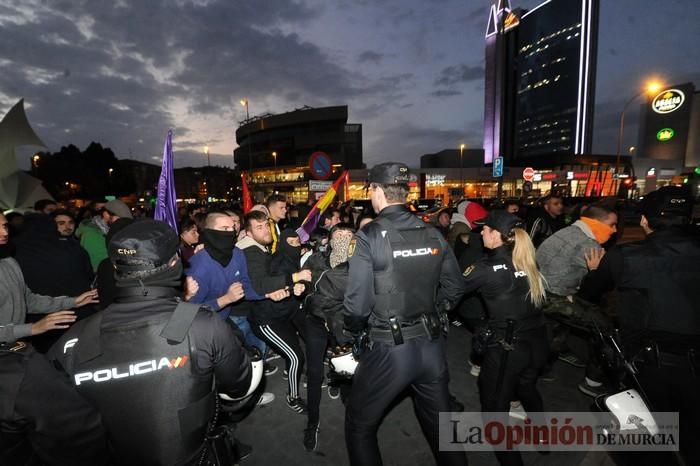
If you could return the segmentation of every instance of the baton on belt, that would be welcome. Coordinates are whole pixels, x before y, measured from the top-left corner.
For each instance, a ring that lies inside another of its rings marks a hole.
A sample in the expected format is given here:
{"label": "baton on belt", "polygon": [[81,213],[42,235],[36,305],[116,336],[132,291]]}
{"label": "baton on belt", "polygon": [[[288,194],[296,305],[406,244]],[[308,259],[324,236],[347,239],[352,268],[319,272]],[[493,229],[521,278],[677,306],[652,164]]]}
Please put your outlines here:
{"label": "baton on belt", "polygon": [[496,389],[494,392],[494,401],[497,401],[500,397],[507,363],[510,351],[513,349],[512,347],[514,328],[515,321],[509,318],[506,322],[507,326],[506,327],[505,337],[503,341],[503,352],[501,356],[501,362],[497,380]]}

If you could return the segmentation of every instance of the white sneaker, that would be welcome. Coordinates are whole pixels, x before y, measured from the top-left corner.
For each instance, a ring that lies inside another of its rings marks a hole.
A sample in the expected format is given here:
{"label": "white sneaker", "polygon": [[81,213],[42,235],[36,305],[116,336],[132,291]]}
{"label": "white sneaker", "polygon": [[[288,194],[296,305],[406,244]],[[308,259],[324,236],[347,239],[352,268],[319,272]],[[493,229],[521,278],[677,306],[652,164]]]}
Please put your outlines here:
{"label": "white sneaker", "polygon": [[528,418],[527,413],[524,409],[522,405],[519,401],[512,401],[510,404],[509,416],[513,418],[518,419],[525,421]]}
{"label": "white sneaker", "polygon": [[273,393],[267,392],[263,392],[260,397],[257,403],[255,404],[258,406],[262,406],[266,405],[270,403],[275,400],[275,396]]}
{"label": "white sneaker", "polygon": [[470,361],[469,362],[471,368],[469,372],[472,376],[478,377],[480,373],[480,366],[475,364]]}

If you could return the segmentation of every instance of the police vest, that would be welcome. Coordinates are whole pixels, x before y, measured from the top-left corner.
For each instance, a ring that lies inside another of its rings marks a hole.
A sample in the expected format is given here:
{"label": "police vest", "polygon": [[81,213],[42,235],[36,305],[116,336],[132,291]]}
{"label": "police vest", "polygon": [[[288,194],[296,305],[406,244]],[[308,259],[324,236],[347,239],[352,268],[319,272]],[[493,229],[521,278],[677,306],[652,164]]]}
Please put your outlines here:
{"label": "police vest", "polygon": [[380,217],[374,220],[382,227],[388,253],[386,270],[374,272],[375,304],[372,312],[379,320],[386,321],[393,316],[402,321],[409,321],[423,314],[436,312],[435,298],[442,266],[443,245],[440,240],[440,234],[437,230],[423,226],[397,229],[385,218]]}
{"label": "police vest", "polygon": [[212,376],[206,377],[196,373],[191,356],[195,350],[188,334],[189,327],[199,309],[196,305],[180,303],[169,320],[145,321],[113,328],[101,329],[102,313],[95,315],[87,324],[78,341],[68,340],[64,346],[75,345],[70,354],[66,368],[79,392],[91,401],[101,412],[118,464],[174,465],[191,463],[201,453],[209,421],[213,417],[215,408]]}

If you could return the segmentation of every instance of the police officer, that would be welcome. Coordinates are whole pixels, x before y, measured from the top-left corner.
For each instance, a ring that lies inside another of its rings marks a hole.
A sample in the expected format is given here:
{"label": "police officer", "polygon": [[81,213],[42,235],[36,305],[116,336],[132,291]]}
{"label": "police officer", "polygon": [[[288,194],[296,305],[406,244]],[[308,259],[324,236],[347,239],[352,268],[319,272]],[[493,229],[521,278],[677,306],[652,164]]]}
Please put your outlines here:
{"label": "police officer", "polygon": [[[489,212],[481,232],[484,246],[488,251],[487,255],[463,271],[465,293],[479,291],[485,304],[488,322],[474,337],[475,352],[484,356],[478,380],[482,412],[503,412],[498,420],[507,422],[510,400],[520,400],[528,413],[542,413],[544,404],[536,386],[538,374],[547,361],[548,345],[543,317],[539,309],[545,298],[544,281],[537,267],[534,247],[519,217],[502,210]],[[495,451],[500,464],[523,464],[518,452]]]}
{"label": "police officer", "polygon": [[640,225],[647,236],[641,242],[624,244],[603,258],[609,261],[621,300],[620,323],[623,342],[627,353],[635,359],[640,384],[654,411],[680,412],[680,449],[688,464],[700,464],[700,453],[695,444],[700,435],[700,303],[700,240],[690,229],[689,222],[693,206],[693,198],[686,189],[679,187],[664,187],[647,195],[640,204],[641,219]]}
{"label": "police officer", "polygon": [[[368,346],[360,356],[346,412],[345,433],[351,465],[380,465],[381,461],[376,434],[386,409],[398,395],[408,387],[412,388],[418,418],[432,450],[439,464],[467,464],[463,452],[440,452],[438,446],[439,411],[450,411],[448,384],[449,378],[445,353],[443,329],[446,321],[443,310],[454,304],[461,296],[462,283],[456,259],[441,234],[433,227],[426,224],[408,210],[405,204],[408,191],[409,171],[406,165],[398,163],[383,163],[371,168],[368,181],[372,206],[379,216],[359,231],[349,250],[349,278],[344,303],[344,324],[346,333],[353,335],[357,349]],[[369,336],[369,345],[365,344],[365,335]]]}
{"label": "police officer", "polygon": [[178,291],[182,273],[181,261],[177,255],[178,236],[166,223],[150,220],[136,222],[117,233],[108,244],[109,257],[114,266],[117,285],[115,302],[104,311],[74,325],[52,350],[52,358],[64,368],[79,391],[101,410],[117,464],[181,465],[198,464],[213,448],[204,448],[209,423],[215,415],[217,400],[213,388],[233,399],[245,395],[251,384],[252,372],[250,360],[230,325],[207,308],[179,302]]}

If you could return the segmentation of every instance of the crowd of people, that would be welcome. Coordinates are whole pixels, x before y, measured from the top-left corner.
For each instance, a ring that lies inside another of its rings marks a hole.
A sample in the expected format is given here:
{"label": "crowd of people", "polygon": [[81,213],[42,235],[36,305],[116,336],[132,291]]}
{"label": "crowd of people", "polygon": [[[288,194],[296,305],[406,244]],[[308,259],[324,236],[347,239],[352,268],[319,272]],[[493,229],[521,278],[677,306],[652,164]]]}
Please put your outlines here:
{"label": "crowd of people", "polygon": [[[280,401],[264,389],[264,376],[286,378],[285,403],[291,414],[306,415],[306,428],[298,435],[307,451],[314,451],[322,434],[320,404],[323,391],[346,404],[346,445],[351,465],[382,464],[377,432],[386,410],[399,395],[409,388],[415,400],[417,416],[438,464],[466,464],[465,453],[439,451],[439,412],[461,410],[461,404],[449,393],[445,341],[448,325],[465,326],[471,334],[470,372],[476,377],[482,411],[538,417],[547,408],[536,382],[553,379],[552,366],[557,360],[586,370],[577,389],[593,398],[620,387],[596,345],[596,336],[618,330],[629,358],[634,359],[649,402],[658,411],[684,411],[682,430],[700,434],[700,412],[691,400],[700,388],[696,355],[700,348],[700,241],[689,222],[694,200],[681,188],[663,188],[646,196],[640,204],[640,225],[647,237],[639,243],[617,245],[618,213],[613,199],[603,199],[565,210],[563,198],[551,193],[527,213],[516,200],[488,207],[468,199],[441,210],[427,222],[407,208],[408,167],[387,162],[371,169],[367,186],[373,212],[357,212],[350,203],[328,207],[304,242],[297,231],[313,203],[294,205],[276,193],[245,214],[236,206],[193,206],[180,208],[177,230],[118,200],[98,200],[76,212],[49,200],[37,202],[34,213],[0,215],[0,429],[0,464],[222,464],[243,459],[252,452],[221,423],[224,413],[255,416],[255,407]],[[325,364],[342,355],[353,360],[354,375]],[[515,450],[495,453],[500,464],[523,464]],[[695,460],[688,434],[681,434],[681,452]],[[272,361],[279,358],[285,363],[281,372]]]}

